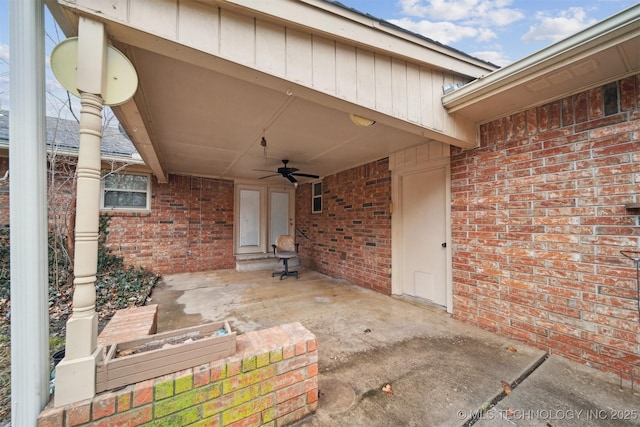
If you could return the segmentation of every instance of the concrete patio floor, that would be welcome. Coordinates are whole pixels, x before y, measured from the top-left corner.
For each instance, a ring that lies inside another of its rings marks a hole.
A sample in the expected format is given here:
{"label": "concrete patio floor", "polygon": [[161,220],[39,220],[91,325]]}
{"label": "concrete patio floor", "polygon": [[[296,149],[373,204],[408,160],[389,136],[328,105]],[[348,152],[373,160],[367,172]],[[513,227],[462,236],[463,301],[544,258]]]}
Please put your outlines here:
{"label": "concrete patio floor", "polygon": [[[230,320],[232,329],[242,333],[297,321],[317,336],[319,351],[319,404],[317,413],[299,422],[297,426],[450,426],[471,425],[483,407],[502,394],[503,399],[476,421],[476,425],[575,426],[640,425],[640,396],[615,377],[555,356],[549,357],[542,351],[454,320],[444,310],[413,300],[385,296],[309,270],[301,269],[299,278],[273,279],[269,271],[238,272],[231,270],[165,276],[151,294],[152,303],[159,305],[158,332],[226,319]],[[505,384],[516,385],[509,394],[504,395]],[[390,392],[382,391],[387,384]]]}

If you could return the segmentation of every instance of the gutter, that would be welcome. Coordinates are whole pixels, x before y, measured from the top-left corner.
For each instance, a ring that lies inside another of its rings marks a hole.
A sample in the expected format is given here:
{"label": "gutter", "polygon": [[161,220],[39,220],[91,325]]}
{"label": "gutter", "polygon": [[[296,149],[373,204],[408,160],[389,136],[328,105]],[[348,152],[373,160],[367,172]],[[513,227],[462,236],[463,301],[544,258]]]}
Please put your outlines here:
{"label": "gutter", "polygon": [[443,105],[451,114],[465,107],[479,102],[552,71],[575,60],[577,56],[600,51],[632,38],[640,36],[640,4],[636,4],[574,35],[569,37],[508,66],[495,71],[441,97]]}
{"label": "gutter", "polygon": [[[112,162],[126,163],[129,165],[146,165],[142,159],[134,152],[131,157],[120,156],[112,154],[107,154],[101,155],[101,161]],[[78,149],[56,147],[55,152],[58,156],[77,158],[78,156]],[[9,144],[4,141],[0,141],[0,150],[9,150]],[[46,151],[49,154],[53,154],[54,150],[51,146],[47,146]]]}

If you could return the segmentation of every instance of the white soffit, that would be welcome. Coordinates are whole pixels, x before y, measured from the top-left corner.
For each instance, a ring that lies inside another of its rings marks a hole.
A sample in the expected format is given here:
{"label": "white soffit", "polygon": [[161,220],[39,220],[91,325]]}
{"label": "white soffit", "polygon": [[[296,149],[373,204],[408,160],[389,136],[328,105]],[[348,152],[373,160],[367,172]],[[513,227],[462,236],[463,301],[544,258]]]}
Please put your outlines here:
{"label": "white soffit", "polygon": [[466,85],[442,97],[444,107],[451,113],[459,114],[477,123],[487,122],[499,117],[546,103],[565,96],[605,84],[640,72],[640,3],[549,47]]}

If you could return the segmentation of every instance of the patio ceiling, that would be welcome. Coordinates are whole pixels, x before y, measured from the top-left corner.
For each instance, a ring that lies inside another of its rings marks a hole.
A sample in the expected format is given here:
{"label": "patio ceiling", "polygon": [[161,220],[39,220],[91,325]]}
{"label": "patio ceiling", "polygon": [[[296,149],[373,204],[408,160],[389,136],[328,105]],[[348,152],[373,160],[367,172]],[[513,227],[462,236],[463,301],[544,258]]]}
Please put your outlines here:
{"label": "patio ceiling", "polygon": [[[138,73],[140,82],[138,101],[142,101],[153,127],[154,143],[164,169],[169,173],[187,174],[238,179],[255,179],[269,174],[255,169],[274,170],[282,165],[282,159],[290,159],[290,166],[299,168],[303,172],[324,176],[379,158],[408,147],[426,143],[431,139],[379,122],[367,128],[357,126],[349,119],[349,110],[346,106],[341,109],[325,104],[328,100],[316,99],[323,97],[289,82],[274,82],[279,88],[255,84],[228,74],[210,70],[139,48],[130,48],[129,52]],[[269,76],[255,73],[255,80],[268,80]],[[275,176],[269,180],[274,183],[284,178]],[[260,143],[263,135],[268,145],[264,148]]]}
{"label": "patio ceiling", "polygon": [[[67,36],[76,35],[81,15],[104,23],[110,42],[130,59],[138,73],[139,87],[132,101],[113,109],[145,161],[162,183],[170,173],[250,181],[263,177],[281,166],[284,159],[304,173],[326,176],[414,146],[434,142],[470,147],[475,145],[475,128],[473,122],[448,115],[440,100],[444,83],[464,84],[491,71],[496,67],[428,40],[411,35],[330,2],[318,0],[282,0],[268,3],[239,0],[164,0],[153,2],[125,1],[118,4],[100,0],[47,0],[47,5]],[[350,112],[377,122],[371,127],[358,127],[349,119]],[[280,176],[261,181],[275,183],[286,182]],[[263,136],[268,144],[261,145]]]}
{"label": "patio ceiling", "polygon": [[[66,35],[76,35],[80,15],[103,22],[111,43],[125,53],[138,72],[139,87],[133,101],[113,109],[144,159],[162,183],[170,173],[253,181],[277,169],[285,158],[302,172],[324,176],[395,153],[410,147],[435,142],[470,148],[476,145],[478,124],[637,73],[640,68],[640,5],[636,5],[561,42],[497,71],[492,65],[335,4],[321,0],[280,0],[262,3],[249,0],[159,0],[155,2],[90,0],[45,0]],[[349,118],[350,112],[376,121],[370,128],[356,127]],[[442,97],[442,87],[449,83],[460,88]],[[283,182],[283,177],[273,177],[262,182]]]}

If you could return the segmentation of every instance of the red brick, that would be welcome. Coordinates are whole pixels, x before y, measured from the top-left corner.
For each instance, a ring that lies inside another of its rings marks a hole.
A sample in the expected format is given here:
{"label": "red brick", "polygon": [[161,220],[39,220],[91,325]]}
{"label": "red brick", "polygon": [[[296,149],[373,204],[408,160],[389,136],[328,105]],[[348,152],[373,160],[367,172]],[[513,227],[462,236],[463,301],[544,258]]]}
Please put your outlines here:
{"label": "red brick", "polygon": [[193,368],[193,386],[196,388],[201,387],[210,383],[211,373],[209,364],[204,364]]}
{"label": "red brick", "polygon": [[281,417],[297,410],[306,407],[307,403],[307,394],[303,394],[277,404],[276,411],[277,417]]}
{"label": "red brick", "polygon": [[636,89],[635,85],[634,76],[621,80],[620,87],[620,106],[622,111],[627,111],[632,110],[637,107],[636,100]]}
{"label": "red brick", "polygon": [[[242,359],[237,357],[233,356],[226,359],[226,378],[232,377],[237,375],[241,372],[242,364]],[[212,381],[216,381],[213,379],[214,373],[212,369]]]}
{"label": "red brick", "polygon": [[226,425],[226,427],[257,427],[261,425],[261,414],[254,414],[248,417]]}
{"label": "red brick", "polygon": [[307,351],[310,352],[317,350],[317,340],[314,336],[314,338],[307,340],[306,344],[307,346]]}
{"label": "red brick", "polygon": [[113,416],[106,418],[100,420],[90,424],[91,427],[101,427],[124,426],[132,427],[144,425],[152,420],[153,413],[152,412],[152,405],[146,405],[127,412],[117,414]]}
{"label": "red brick", "polygon": [[[451,167],[453,266],[454,318],[524,341],[535,346],[571,359],[629,373],[634,370],[633,349],[637,353],[640,330],[635,292],[635,267],[621,256],[620,249],[636,249],[640,241],[636,215],[625,208],[626,203],[635,202],[640,190],[635,178],[640,169],[640,146],[638,142],[640,115],[640,74],[620,80],[620,105],[625,114],[603,115],[602,89],[598,87],[485,124],[480,127],[481,148],[474,150],[452,150]],[[498,195],[507,196],[507,200],[499,201]]]}
{"label": "red brick", "polygon": [[152,379],[146,381],[134,384],[133,397],[133,406],[136,407],[149,403],[153,402],[154,380]]}
{"label": "red brick", "polygon": [[318,401],[318,390],[316,389],[317,390],[313,390],[307,393],[307,403],[309,404],[314,403]]}
{"label": "red brick", "polygon": [[278,375],[263,382],[262,389],[263,393],[266,389],[267,392],[275,391],[295,384],[304,381],[307,377],[305,369],[304,368],[293,371],[288,372],[284,374]]}
{"label": "red brick", "polygon": [[127,386],[124,390],[116,392],[116,408],[117,412],[124,412],[129,410],[132,406],[132,388]]}
{"label": "red brick", "polygon": [[116,409],[116,401],[114,393],[104,393],[96,396],[93,400],[92,405],[92,420],[98,420],[102,418],[106,417],[115,413]]}
{"label": "red brick", "polygon": [[313,363],[307,367],[307,377],[312,377],[317,376],[319,371],[318,369],[318,365],[317,363]]}
{"label": "red brick", "polygon": [[211,373],[210,379],[211,383],[227,377],[227,365],[224,359],[218,361],[209,363],[210,375]]}
{"label": "red brick", "polygon": [[[124,257],[126,264],[149,267],[161,274],[233,268],[236,264],[233,252],[233,211],[234,185],[232,181],[204,178],[170,175],[168,184],[160,184],[153,178],[151,212],[143,214],[112,213],[108,243],[117,255]],[[166,245],[167,238],[171,240],[172,245]],[[196,191],[199,197],[192,197]],[[133,228],[136,232],[130,233]]]}
{"label": "red brick", "polygon": [[[348,280],[360,286],[376,290],[385,294],[391,294],[391,216],[389,209],[391,198],[391,176],[388,160],[386,158],[323,178],[323,213],[311,214],[311,184],[300,185],[296,192],[296,226],[315,242],[315,246],[302,239],[299,253],[303,265],[334,277]],[[377,246],[366,246],[373,241]]]}
{"label": "red brick", "polygon": [[305,395],[309,392],[317,388],[317,379],[316,378],[312,379],[309,379],[303,382],[297,383],[276,392],[276,399],[277,403],[281,403],[294,398],[298,396]]}
{"label": "red brick", "polygon": [[305,367],[317,361],[317,355],[314,359],[313,353],[307,353],[300,356],[293,357],[293,358],[286,359],[276,364],[276,373],[280,374],[295,370],[301,368]]}
{"label": "red brick", "polygon": [[39,415],[37,419],[37,427],[59,427],[63,426],[64,414],[64,408],[55,408],[51,406],[44,409]]}
{"label": "red brick", "polygon": [[84,401],[79,403],[71,404],[66,411],[66,426],[71,427],[83,424],[88,422],[91,418],[91,402]]}

